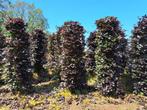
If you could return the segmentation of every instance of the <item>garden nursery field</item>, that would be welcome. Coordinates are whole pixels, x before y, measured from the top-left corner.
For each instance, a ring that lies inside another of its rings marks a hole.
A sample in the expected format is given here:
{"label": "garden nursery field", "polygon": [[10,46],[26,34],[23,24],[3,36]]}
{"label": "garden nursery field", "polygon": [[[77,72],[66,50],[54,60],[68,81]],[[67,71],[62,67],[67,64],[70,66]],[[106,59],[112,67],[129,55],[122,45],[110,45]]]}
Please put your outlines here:
{"label": "garden nursery field", "polygon": [[[147,16],[145,15],[139,18],[132,31],[130,38],[127,40],[125,32],[122,28],[121,24],[117,17],[113,16],[106,16],[95,21],[96,28],[95,31],[91,32],[88,38],[85,37],[85,28],[77,21],[65,21],[62,25],[57,28],[56,32],[52,33],[47,31],[47,21],[43,15],[42,10],[34,7],[36,6],[20,1],[14,3],[7,0],[0,0],[0,75],[0,110],[147,110]],[[28,8],[24,10],[27,6]]]}

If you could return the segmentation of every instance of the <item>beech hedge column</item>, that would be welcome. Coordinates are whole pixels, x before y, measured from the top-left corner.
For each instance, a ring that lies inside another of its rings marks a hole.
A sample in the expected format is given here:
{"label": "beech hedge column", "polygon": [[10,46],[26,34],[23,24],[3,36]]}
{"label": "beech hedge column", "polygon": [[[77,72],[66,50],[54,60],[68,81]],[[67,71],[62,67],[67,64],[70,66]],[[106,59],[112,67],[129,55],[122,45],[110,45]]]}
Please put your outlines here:
{"label": "beech hedge column", "polygon": [[6,46],[5,38],[2,34],[0,29],[0,85],[4,83],[4,81],[2,77],[5,73],[4,72],[4,60],[5,56],[4,53],[4,49]]}
{"label": "beech hedge column", "polygon": [[61,78],[61,83],[62,87],[66,87],[70,89],[81,89],[86,85],[86,81],[84,65],[83,55],[84,47],[84,28],[77,22],[71,21],[69,22],[65,22],[63,26],[59,29],[60,31],[61,43],[62,41],[61,50],[62,54],[61,52],[62,57],[61,62],[61,70],[60,74]]}
{"label": "beech hedge column", "polygon": [[8,42],[7,47],[9,51],[7,51],[8,53],[7,52],[9,66],[9,70],[7,82],[13,92],[17,91],[24,92],[30,92],[32,89],[31,78],[32,80],[32,70],[30,60],[29,47],[30,45],[29,40],[29,36],[25,31],[25,25],[23,20],[19,18],[11,18],[6,24],[6,28],[10,33],[11,35],[9,37],[9,44]]}
{"label": "beech hedge column", "polygon": [[31,45],[32,53],[31,51],[32,55],[32,60],[34,68],[34,72],[38,73],[38,75],[41,79],[46,77],[47,75],[48,77],[47,72],[44,67],[44,66],[47,62],[46,56],[47,48],[47,38],[45,36],[45,32],[44,34],[43,30],[39,29],[35,29],[32,33],[31,38],[31,43],[32,41]]}
{"label": "beech hedge column", "polygon": [[98,87],[104,95],[113,95],[117,96],[125,94],[124,93],[123,88],[121,83],[121,79],[124,72],[124,70],[126,63],[125,50],[127,42],[123,31],[120,26],[120,22],[118,21],[116,17],[114,17],[108,16],[108,17],[101,19],[97,20],[96,22],[97,28],[96,39],[96,43],[97,45],[95,54],[96,66],[96,72],[98,76]]}
{"label": "beech hedge column", "polygon": [[95,60],[95,56],[96,42],[96,32],[91,32],[89,37],[87,41],[87,46],[88,48],[85,54],[86,54],[85,57],[86,62],[85,60],[85,66],[87,73],[88,76],[94,76],[95,74],[95,66],[96,68]]}
{"label": "beech hedge column", "polygon": [[133,31],[132,31],[131,48],[129,56],[129,61],[130,73],[132,77],[133,83],[133,91],[136,93],[142,93],[147,96],[147,16],[142,16],[144,17],[140,18],[138,24],[135,26]]}

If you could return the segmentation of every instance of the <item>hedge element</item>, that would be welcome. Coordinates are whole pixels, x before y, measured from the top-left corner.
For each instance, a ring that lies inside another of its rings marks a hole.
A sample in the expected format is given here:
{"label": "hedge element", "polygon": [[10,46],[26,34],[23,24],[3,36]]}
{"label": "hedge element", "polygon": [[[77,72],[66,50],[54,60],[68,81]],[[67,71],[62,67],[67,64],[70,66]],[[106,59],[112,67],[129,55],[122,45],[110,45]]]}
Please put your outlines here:
{"label": "hedge element", "polygon": [[89,37],[87,41],[87,47],[88,49],[86,50],[86,54],[85,58],[86,56],[85,60],[86,58],[85,65],[85,66],[88,76],[90,75],[91,77],[91,75],[94,76],[95,74],[95,65],[96,67],[95,60],[95,56],[96,42],[96,32],[91,32]]}
{"label": "hedge element", "polygon": [[65,22],[63,26],[59,29],[60,31],[60,35],[62,44],[61,46],[62,54],[61,52],[62,57],[61,62],[61,74],[60,72],[61,80],[61,85],[62,87],[66,87],[73,90],[74,89],[80,89],[85,86],[86,82],[85,72],[84,67],[83,53],[84,47],[84,28],[77,22],[71,21],[69,22]]}
{"label": "hedge element", "polygon": [[29,36],[25,31],[25,24],[23,20],[19,18],[11,18],[6,24],[6,28],[10,33],[11,35],[8,41],[7,50],[7,54],[8,60],[9,66],[8,64],[9,72],[7,82],[11,88],[11,89],[13,92],[17,91],[26,92],[30,92],[32,89],[31,81],[32,77],[31,70],[32,70],[30,60],[29,47],[30,45],[29,40]]}
{"label": "hedge element", "polygon": [[121,77],[123,74],[126,63],[125,52],[125,50],[127,42],[123,31],[120,26],[120,22],[118,21],[116,17],[114,17],[108,16],[108,17],[101,19],[100,19],[96,21],[97,29],[98,29],[96,35],[96,45],[97,45],[95,54],[96,64],[96,72],[98,76],[98,87],[104,95],[112,95],[117,96],[125,94],[123,92],[121,81]]}
{"label": "hedge element", "polygon": [[48,64],[49,62],[49,68],[51,71],[51,73],[59,74],[61,70],[60,69],[61,64],[60,66],[61,49],[60,46],[61,46],[61,42],[60,39],[61,41],[59,34],[60,33],[53,33],[51,36],[50,34],[48,38],[49,38],[48,42],[49,42],[48,48],[49,54],[48,59],[49,57],[48,61],[49,60]]}
{"label": "hedge element", "polygon": [[4,83],[4,81],[2,77],[4,73],[4,61],[5,63],[4,59],[5,60],[4,50],[6,46],[5,39],[5,38],[0,31],[0,85]]}
{"label": "hedge element", "polygon": [[133,31],[132,31],[131,48],[129,56],[129,61],[130,73],[132,77],[133,83],[133,89],[134,87],[133,91],[136,93],[142,93],[147,96],[147,17],[146,15],[139,19],[139,20],[137,24],[137,26],[135,26]]}
{"label": "hedge element", "polygon": [[44,67],[44,66],[47,62],[46,56],[47,48],[47,39],[45,33],[44,34],[43,30],[39,29],[37,29],[33,31],[31,37],[32,35],[31,42],[32,42],[31,45],[32,53],[31,51],[32,55],[34,70],[34,72],[38,73],[38,74],[40,78],[44,78],[46,75],[46,71]]}

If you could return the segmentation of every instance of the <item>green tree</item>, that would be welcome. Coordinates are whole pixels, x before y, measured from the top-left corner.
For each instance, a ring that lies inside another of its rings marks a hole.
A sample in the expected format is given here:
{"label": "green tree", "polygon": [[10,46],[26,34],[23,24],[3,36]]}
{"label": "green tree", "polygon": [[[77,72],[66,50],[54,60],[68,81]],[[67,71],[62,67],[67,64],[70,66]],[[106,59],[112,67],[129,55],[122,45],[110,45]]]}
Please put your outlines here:
{"label": "green tree", "polygon": [[30,4],[26,2],[19,0],[15,1],[17,2],[12,3],[10,7],[7,10],[7,12],[8,16],[16,18],[16,17],[19,18],[23,19],[25,22],[26,24],[27,22],[27,31],[31,32],[35,29],[39,29],[46,30],[48,28],[48,24],[47,20],[44,16],[41,9],[37,8],[36,8],[34,4]]}
{"label": "green tree", "polygon": [[7,9],[11,3],[10,0],[0,0],[0,11],[3,11]]}
{"label": "green tree", "polygon": [[7,13],[8,8],[10,7],[11,3],[9,0],[0,0],[0,30],[2,34],[5,29],[4,26],[4,20],[5,22],[8,18]]}

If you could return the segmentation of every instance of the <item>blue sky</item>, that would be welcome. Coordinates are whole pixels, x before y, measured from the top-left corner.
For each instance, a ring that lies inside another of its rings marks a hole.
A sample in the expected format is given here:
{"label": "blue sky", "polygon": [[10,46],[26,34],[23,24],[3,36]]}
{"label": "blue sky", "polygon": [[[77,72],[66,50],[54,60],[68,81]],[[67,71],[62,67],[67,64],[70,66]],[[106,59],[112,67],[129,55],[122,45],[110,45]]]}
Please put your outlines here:
{"label": "blue sky", "polygon": [[48,20],[49,26],[49,32],[55,32],[56,30],[56,26],[60,26],[66,21],[72,20],[77,21],[78,21],[83,25],[87,32],[86,31],[86,36],[88,36],[90,32],[94,31],[96,28],[95,24],[95,20],[108,16],[117,16],[120,21],[123,28],[124,29],[126,30],[127,37],[129,37],[134,25],[137,23],[138,19],[138,17],[140,17],[146,14],[147,14],[147,0],[23,0],[30,3],[34,3],[36,7],[37,7],[42,9],[45,16]]}

